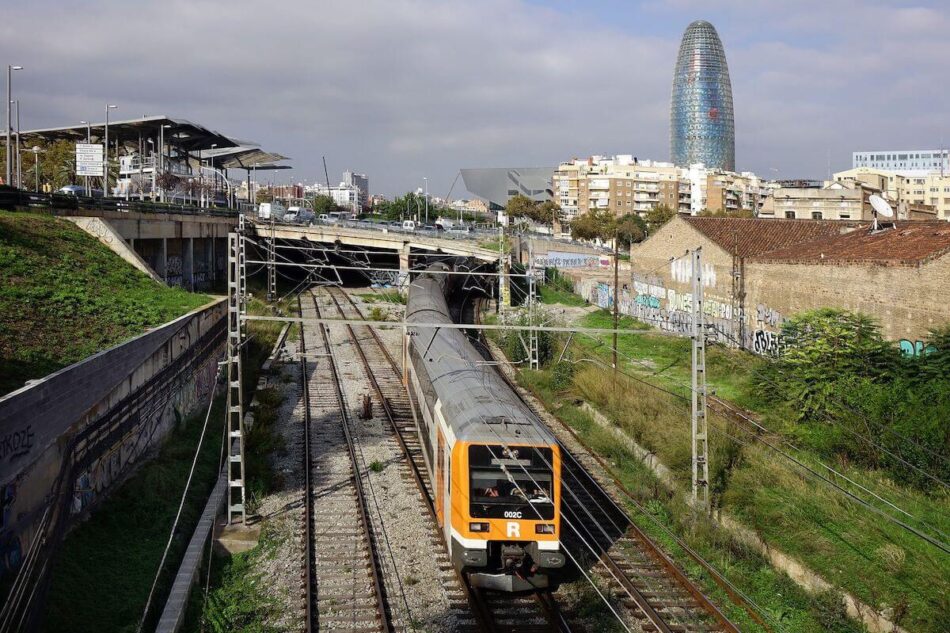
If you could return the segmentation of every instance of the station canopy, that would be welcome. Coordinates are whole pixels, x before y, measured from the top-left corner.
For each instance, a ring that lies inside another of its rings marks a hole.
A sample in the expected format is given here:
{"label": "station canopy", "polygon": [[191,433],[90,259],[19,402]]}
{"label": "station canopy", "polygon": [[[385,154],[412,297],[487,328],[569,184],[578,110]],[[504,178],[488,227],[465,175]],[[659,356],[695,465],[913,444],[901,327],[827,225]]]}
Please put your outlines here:
{"label": "station canopy", "polygon": [[[160,138],[163,126],[165,143],[185,153],[212,152],[237,148],[245,150],[256,149],[256,144],[245,141],[236,140],[200,125],[183,119],[176,119],[165,116],[147,116],[130,120],[109,120],[109,133],[110,145],[117,140],[123,146],[138,147],[140,140]],[[78,142],[85,141],[87,134],[87,124],[79,124],[71,126],[23,131],[20,136],[30,143],[29,139],[41,139],[49,142],[63,140]],[[90,124],[89,129],[92,142],[103,142],[105,121]]]}
{"label": "station canopy", "polygon": [[279,154],[265,151],[252,144],[242,141],[240,145],[221,149],[217,148],[206,153],[205,157],[211,161],[214,167],[221,169],[242,169],[250,171],[265,171],[287,169],[291,169],[290,165],[277,165],[281,161],[288,160],[288,158]]}

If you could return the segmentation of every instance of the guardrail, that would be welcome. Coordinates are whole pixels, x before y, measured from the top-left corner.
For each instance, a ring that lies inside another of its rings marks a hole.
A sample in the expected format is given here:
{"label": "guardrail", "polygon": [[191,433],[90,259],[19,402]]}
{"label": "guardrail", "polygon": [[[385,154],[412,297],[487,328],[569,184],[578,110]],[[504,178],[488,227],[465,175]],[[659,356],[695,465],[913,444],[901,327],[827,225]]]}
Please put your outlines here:
{"label": "guardrail", "polygon": [[220,207],[201,207],[194,205],[166,203],[129,199],[76,196],[53,193],[40,193],[0,187],[0,208],[49,211],[54,214],[65,211],[108,211],[154,213],[168,213],[225,217],[238,217],[237,209],[228,209]]}

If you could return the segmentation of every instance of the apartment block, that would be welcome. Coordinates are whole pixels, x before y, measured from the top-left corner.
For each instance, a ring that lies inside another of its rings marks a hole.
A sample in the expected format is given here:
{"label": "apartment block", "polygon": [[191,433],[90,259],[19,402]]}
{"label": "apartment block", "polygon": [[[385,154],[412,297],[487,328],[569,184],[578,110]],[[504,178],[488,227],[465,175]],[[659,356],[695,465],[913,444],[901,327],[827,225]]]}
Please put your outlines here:
{"label": "apartment block", "polygon": [[704,211],[730,211],[749,210],[756,213],[777,185],[748,172],[737,173],[716,169],[707,169],[703,164],[695,164],[683,169],[669,163],[648,160],[641,161],[631,155],[619,155],[614,157],[595,156],[585,159],[576,159],[560,164],[553,177],[555,197],[567,219],[594,209],[610,210],[618,215],[633,213],[643,215],[658,205],[665,205],[683,214],[696,215]]}

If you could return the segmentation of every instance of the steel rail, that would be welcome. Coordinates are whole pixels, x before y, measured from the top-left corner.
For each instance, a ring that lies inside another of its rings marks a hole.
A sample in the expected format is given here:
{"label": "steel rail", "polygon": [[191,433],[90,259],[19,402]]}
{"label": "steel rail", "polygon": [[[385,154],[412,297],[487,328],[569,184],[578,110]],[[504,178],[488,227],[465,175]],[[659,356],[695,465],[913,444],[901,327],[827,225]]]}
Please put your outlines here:
{"label": "steel rail", "polygon": [[[414,481],[422,494],[433,523],[437,525],[435,509],[427,490],[418,467],[411,455],[397,423],[389,401],[383,394],[360,343],[351,325],[347,324],[351,339],[354,343],[373,388],[394,431],[398,442],[411,466]],[[472,587],[466,575],[456,571],[456,575],[459,579],[476,618],[484,631],[500,631],[504,629],[496,624],[491,607],[485,599],[483,591]],[[570,633],[570,626],[550,592],[545,590],[533,594],[552,629],[561,633]],[[366,324],[362,324],[370,334],[379,349],[397,377],[402,377],[399,366],[374,328]],[[363,316],[362,312],[349,294],[338,288],[326,287],[341,315],[346,315],[336,296],[334,290],[343,295],[353,310],[359,317]]]}
{"label": "steel rail", "polygon": [[[439,534],[437,516],[433,501],[429,494],[422,472],[412,455],[410,449],[396,420],[396,416],[388,399],[383,393],[380,385],[371,367],[352,325],[346,324],[348,334],[357,352],[372,387],[380,403],[398,444],[406,459],[414,482],[422,497],[434,530]],[[454,570],[463,593],[472,608],[473,613],[484,630],[492,630],[491,621],[483,607],[479,606],[478,601],[464,575]],[[376,331],[371,327],[366,326],[378,348],[380,349],[396,375],[400,375],[398,366]],[[345,316],[345,311],[328,286],[329,295],[341,314]],[[361,312],[349,295],[341,290],[356,313],[362,317]],[[444,543],[440,533],[439,540]],[[405,394],[410,395],[407,387]]]}
{"label": "steel rail", "polygon": [[[729,633],[740,633],[738,629],[702,591],[675,563],[633,520],[613,499],[606,490],[567,448],[559,441],[562,451],[599,490],[601,494],[625,517],[629,528],[646,550],[677,582],[693,599]],[[737,605],[743,607],[752,618],[767,630],[771,630],[746,600],[736,593],[722,575],[683,542],[677,541],[680,546],[693,560],[703,568]],[[607,476],[623,495],[638,506],[638,502],[623,484],[612,473],[605,461],[594,451],[565,423],[558,416],[553,416],[564,430],[585,449],[591,458],[595,460]],[[628,577],[605,550],[600,560],[618,577],[625,590],[633,590],[630,595],[641,594],[630,582]],[[521,394],[517,386],[505,372],[498,371],[502,378],[529,409],[534,410]],[[654,621],[649,612],[643,611],[660,630],[669,630],[666,622]],[[480,306],[475,306],[476,321],[480,316]],[[660,616],[650,607],[655,615]],[[638,605],[640,601],[634,598]]]}
{"label": "steel rail", "polygon": [[[301,352],[300,359],[303,403],[304,407],[304,426],[303,430],[304,446],[304,509],[305,543],[304,579],[306,584],[305,632],[310,633],[314,632],[314,599],[316,584],[315,570],[313,563],[315,556],[312,509],[313,494],[311,478],[312,460],[310,441],[310,427],[311,423],[310,400],[305,338],[301,324],[300,347]],[[302,307],[300,297],[298,294],[298,310],[302,315]]]}
{"label": "steel rail", "polygon": [[[378,611],[382,630],[388,633],[393,633],[394,629],[387,610],[384,585],[381,574],[381,563],[374,543],[360,471],[354,445],[354,441],[349,428],[350,424],[337,363],[326,327],[319,327],[329,362],[335,388],[335,392],[341,416],[342,427],[352,468],[351,478],[357,498],[361,524],[371,562],[371,582]],[[316,295],[311,293],[315,313],[319,316],[320,310]]]}

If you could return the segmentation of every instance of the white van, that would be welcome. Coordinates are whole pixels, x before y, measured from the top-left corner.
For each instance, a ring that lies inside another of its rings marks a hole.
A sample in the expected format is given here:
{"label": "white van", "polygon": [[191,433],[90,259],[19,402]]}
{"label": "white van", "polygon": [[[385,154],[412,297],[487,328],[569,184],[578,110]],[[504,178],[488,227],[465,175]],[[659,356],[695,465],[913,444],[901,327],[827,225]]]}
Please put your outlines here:
{"label": "white van", "polygon": [[258,217],[261,219],[268,220],[272,219],[276,221],[282,219],[287,210],[279,201],[274,201],[269,203],[261,203],[258,208]]}
{"label": "white van", "polygon": [[402,230],[409,231],[414,231],[416,226],[414,220],[404,220],[401,225]]}
{"label": "white van", "polygon": [[312,223],[315,219],[315,213],[307,207],[291,206],[283,218],[285,222],[307,225]]}

